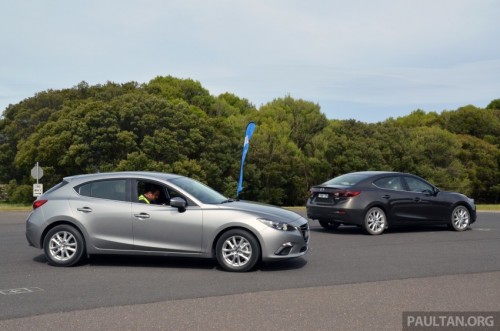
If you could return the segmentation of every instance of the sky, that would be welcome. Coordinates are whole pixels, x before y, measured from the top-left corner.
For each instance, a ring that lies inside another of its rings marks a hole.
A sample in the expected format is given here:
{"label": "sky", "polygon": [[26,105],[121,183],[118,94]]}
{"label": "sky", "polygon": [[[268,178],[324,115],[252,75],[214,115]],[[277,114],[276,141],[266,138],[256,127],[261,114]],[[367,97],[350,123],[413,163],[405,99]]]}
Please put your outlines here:
{"label": "sky", "polygon": [[0,0],[0,113],[10,104],[15,104],[44,90],[71,88],[84,81],[91,85],[130,82],[146,83],[158,76],[171,76],[196,80],[214,96],[227,92],[246,99],[258,108],[275,99],[289,96],[318,104],[328,119],[353,119],[370,123],[408,115],[415,110],[433,111],[454,110],[470,104],[482,108],[500,97],[500,1],[495,0],[178,0]]}

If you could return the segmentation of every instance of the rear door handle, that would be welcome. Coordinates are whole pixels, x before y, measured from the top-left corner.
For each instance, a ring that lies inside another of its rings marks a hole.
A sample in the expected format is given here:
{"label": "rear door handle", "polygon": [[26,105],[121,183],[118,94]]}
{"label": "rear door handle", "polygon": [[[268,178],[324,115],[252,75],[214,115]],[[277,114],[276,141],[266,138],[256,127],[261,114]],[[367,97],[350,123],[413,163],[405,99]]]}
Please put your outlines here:
{"label": "rear door handle", "polygon": [[383,198],[385,199],[389,199],[390,197],[390,195],[384,195]]}
{"label": "rear door handle", "polygon": [[134,214],[135,217],[141,219],[146,219],[150,218],[150,215],[146,213],[140,213],[138,214]]}
{"label": "rear door handle", "polygon": [[420,202],[422,200],[418,197],[417,196],[414,200],[417,202]]}
{"label": "rear door handle", "polygon": [[77,210],[81,212],[88,213],[92,212],[92,209],[89,207],[80,207],[82,208],[77,208]]}

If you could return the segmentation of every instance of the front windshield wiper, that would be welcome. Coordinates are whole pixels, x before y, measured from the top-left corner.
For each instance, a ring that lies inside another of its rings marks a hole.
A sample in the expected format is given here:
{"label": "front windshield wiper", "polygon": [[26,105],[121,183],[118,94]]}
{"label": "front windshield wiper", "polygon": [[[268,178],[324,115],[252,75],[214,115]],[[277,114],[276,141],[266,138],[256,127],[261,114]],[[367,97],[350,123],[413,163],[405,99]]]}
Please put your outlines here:
{"label": "front windshield wiper", "polygon": [[220,202],[222,203],[220,204],[227,203],[228,203],[236,201],[235,199],[229,198]]}

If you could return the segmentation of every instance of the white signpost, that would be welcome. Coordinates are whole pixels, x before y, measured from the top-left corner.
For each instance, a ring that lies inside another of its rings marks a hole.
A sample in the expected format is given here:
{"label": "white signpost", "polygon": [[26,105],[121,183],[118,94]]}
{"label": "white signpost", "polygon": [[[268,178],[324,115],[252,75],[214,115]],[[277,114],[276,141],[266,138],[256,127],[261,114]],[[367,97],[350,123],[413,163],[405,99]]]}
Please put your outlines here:
{"label": "white signpost", "polygon": [[31,169],[31,176],[35,179],[37,180],[37,183],[33,185],[33,197],[37,197],[42,195],[43,193],[43,184],[38,184],[38,180],[42,178],[43,176],[43,168],[39,167],[39,163],[37,162],[35,166]]}
{"label": "white signpost", "polygon": [[33,197],[37,197],[42,195],[43,193],[43,184],[33,184]]}

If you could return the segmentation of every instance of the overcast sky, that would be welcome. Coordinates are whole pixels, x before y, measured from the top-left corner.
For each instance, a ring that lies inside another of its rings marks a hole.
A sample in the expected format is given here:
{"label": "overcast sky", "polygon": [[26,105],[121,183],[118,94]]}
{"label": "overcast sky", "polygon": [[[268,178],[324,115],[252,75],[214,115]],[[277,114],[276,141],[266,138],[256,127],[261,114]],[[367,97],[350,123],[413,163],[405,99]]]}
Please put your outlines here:
{"label": "overcast sky", "polygon": [[74,87],[81,81],[93,84],[136,82],[145,83],[157,76],[171,76],[196,80],[213,95],[228,92],[247,99],[257,107],[286,95],[318,104],[329,119],[354,119],[366,122],[375,122],[406,115],[417,109],[432,111],[452,110],[470,104],[483,108],[492,100],[500,98],[500,0],[494,0],[180,0],[0,0],[0,111],[41,91]]}

